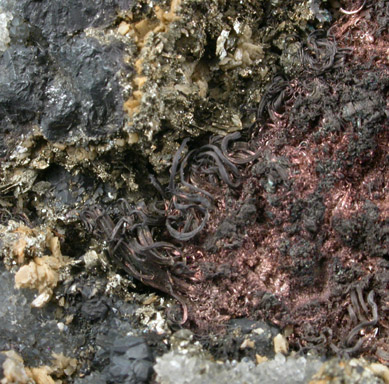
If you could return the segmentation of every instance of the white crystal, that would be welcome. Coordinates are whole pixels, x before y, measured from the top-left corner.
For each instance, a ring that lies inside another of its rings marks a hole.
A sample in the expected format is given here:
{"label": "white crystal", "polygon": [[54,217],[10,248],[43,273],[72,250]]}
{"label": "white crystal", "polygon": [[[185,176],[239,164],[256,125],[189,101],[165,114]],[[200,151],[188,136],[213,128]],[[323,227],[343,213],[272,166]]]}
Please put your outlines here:
{"label": "white crystal", "polygon": [[225,48],[225,43],[227,42],[229,35],[230,32],[226,30],[223,30],[217,40],[216,45],[216,55],[219,56],[220,60],[222,60],[227,56],[227,52]]}
{"label": "white crystal", "polygon": [[317,372],[322,363],[317,360],[309,359],[304,357],[296,358],[289,357],[287,358],[280,354],[272,360],[256,365],[251,362],[242,361],[220,364],[198,356],[190,356],[181,354],[178,352],[172,351],[158,358],[154,368],[157,375],[157,383],[162,384],[229,384],[234,383],[238,384],[249,383],[274,384],[282,383],[295,384],[300,384],[308,382],[312,375]]}

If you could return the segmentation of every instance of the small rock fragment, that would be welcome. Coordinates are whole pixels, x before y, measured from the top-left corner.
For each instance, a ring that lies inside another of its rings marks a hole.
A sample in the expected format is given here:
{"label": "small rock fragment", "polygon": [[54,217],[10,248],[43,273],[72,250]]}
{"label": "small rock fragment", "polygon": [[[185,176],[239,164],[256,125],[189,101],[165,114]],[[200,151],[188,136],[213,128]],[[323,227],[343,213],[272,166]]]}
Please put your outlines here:
{"label": "small rock fragment", "polygon": [[124,22],[121,22],[118,28],[118,33],[124,36],[125,35],[129,32],[130,28],[128,23],[127,25],[127,23],[123,21]]}
{"label": "small rock fragment", "polygon": [[23,359],[22,359],[15,351],[11,350],[3,353],[7,357],[2,365],[4,378],[0,382],[3,384],[12,383],[27,384],[30,380],[24,367]]}
{"label": "small rock fragment", "polygon": [[37,308],[42,308],[45,304],[49,302],[51,297],[51,294],[47,292],[45,292],[41,294],[36,298],[32,301],[31,306]]}
{"label": "small rock fragment", "polygon": [[53,358],[54,358],[52,366],[52,370],[57,376],[61,376],[63,373],[67,376],[71,376],[76,371],[77,367],[77,359],[66,356],[62,353],[57,354],[53,352]]}
{"label": "small rock fragment", "polygon": [[284,336],[280,334],[279,334],[273,338],[274,346],[274,350],[276,354],[281,353],[285,355],[288,353],[288,349],[289,347],[288,342]]}
{"label": "small rock fragment", "polygon": [[258,354],[256,354],[256,363],[259,364],[263,363],[269,360],[268,359],[266,356],[262,356]]}
{"label": "small rock fragment", "polygon": [[91,250],[87,252],[86,252],[83,257],[82,257],[86,267],[88,270],[92,269],[98,265],[99,263],[99,257],[95,250]]}
{"label": "small rock fragment", "polygon": [[30,376],[34,381],[37,384],[56,384],[52,377],[50,375],[50,368],[46,366],[41,367],[31,368],[28,370]]}
{"label": "small rock fragment", "polygon": [[251,348],[251,349],[255,348],[255,342],[249,339],[245,339],[240,346],[240,350],[241,348],[242,350],[247,348]]}

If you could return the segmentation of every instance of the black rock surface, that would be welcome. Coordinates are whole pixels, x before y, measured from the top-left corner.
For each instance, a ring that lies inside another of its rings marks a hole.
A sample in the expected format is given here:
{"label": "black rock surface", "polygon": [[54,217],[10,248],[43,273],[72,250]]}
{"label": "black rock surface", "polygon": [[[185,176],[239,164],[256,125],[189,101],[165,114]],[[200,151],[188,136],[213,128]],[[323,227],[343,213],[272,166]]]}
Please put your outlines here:
{"label": "black rock surface", "polygon": [[125,1],[111,0],[72,0],[68,1],[56,0],[52,1],[48,0],[43,1],[29,0],[22,0],[16,6],[16,10],[20,12],[29,24],[39,29],[48,41],[56,43],[58,38],[82,31],[86,28],[91,27],[95,28],[107,26],[113,22],[119,9],[128,9],[133,5],[134,1],[130,0]]}
{"label": "black rock surface", "polygon": [[103,44],[95,38],[86,36],[82,31],[86,28],[103,28],[113,23],[121,8],[127,9],[134,4],[130,1],[125,2],[109,1],[66,1],[20,1],[11,10],[14,16],[9,29],[11,45],[0,57],[0,134],[16,135],[25,124],[39,124],[47,140],[74,142],[81,137],[92,139],[117,131],[123,123],[122,94],[118,79],[118,73],[122,66],[122,57],[125,48],[119,41],[113,38]]}
{"label": "black rock surface", "polygon": [[49,364],[53,358],[52,353],[63,353],[68,355],[72,355],[75,348],[77,349],[81,347],[85,340],[83,335],[79,334],[72,334],[67,326],[62,332],[55,317],[55,307],[50,305],[42,310],[42,309],[31,308],[30,304],[33,297],[33,291],[21,291],[14,288],[14,276],[9,272],[5,271],[3,265],[0,268],[0,286],[2,287],[0,317],[0,350],[9,350],[13,349],[17,352],[22,354],[24,360],[28,365],[37,366],[43,364]]}

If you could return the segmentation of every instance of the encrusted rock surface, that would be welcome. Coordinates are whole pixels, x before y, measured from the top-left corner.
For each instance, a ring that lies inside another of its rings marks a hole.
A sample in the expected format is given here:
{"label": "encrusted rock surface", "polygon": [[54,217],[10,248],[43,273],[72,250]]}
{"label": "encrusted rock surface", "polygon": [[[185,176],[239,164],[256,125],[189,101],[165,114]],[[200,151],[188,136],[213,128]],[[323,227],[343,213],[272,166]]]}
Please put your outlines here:
{"label": "encrusted rock surface", "polygon": [[19,0],[0,0],[0,336],[0,383],[191,383],[256,382],[315,383],[345,382],[388,383],[389,242],[388,78],[389,72],[388,30],[389,10],[386,0],[360,2],[360,10],[353,1],[203,0]]}

